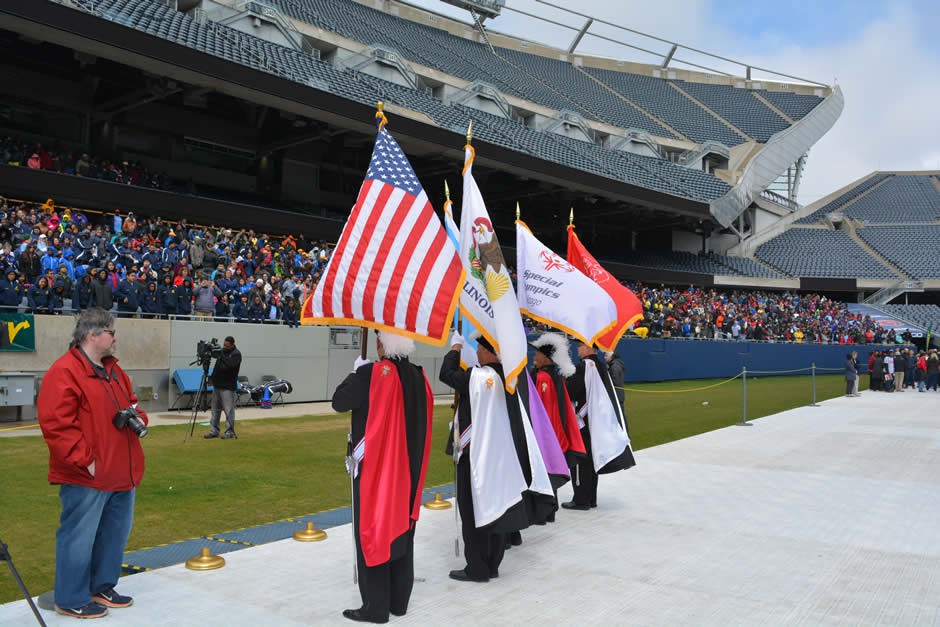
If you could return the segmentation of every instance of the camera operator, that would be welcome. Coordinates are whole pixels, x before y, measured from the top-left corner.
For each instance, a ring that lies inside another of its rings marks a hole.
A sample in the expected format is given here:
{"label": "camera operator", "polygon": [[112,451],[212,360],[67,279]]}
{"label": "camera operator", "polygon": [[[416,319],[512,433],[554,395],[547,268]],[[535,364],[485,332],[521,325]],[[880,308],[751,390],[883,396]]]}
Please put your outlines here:
{"label": "camera operator", "polygon": [[240,352],[235,345],[235,340],[231,335],[225,338],[221,350],[212,352],[216,363],[210,379],[213,388],[211,408],[210,431],[203,438],[208,439],[219,437],[221,411],[224,410],[226,417],[226,430],[221,439],[237,438],[234,428],[235,420],[235,404],[237,396],[237,382],[242,357]]}
{"label": "camera operator", "polygon": [[144,474],[144,455],[139,438],[146,434],[147,415],[137,405],[130,380],[113,355],[116,342],[113,316],[105,310],[93,308],[81,312],[77,320],[69,350],[50,367],[44,378],[37,405],[39,423],[50,452],[48,481],[58,486],[62,509],[59,528],[56,534],[55,603],[57,613],[78,618],[93,618],[106,615],[109,608],[122,608],[132,605],[131,597],[118,594],[114,589],[121,573],[123,554],[132,525],[136,488]]}

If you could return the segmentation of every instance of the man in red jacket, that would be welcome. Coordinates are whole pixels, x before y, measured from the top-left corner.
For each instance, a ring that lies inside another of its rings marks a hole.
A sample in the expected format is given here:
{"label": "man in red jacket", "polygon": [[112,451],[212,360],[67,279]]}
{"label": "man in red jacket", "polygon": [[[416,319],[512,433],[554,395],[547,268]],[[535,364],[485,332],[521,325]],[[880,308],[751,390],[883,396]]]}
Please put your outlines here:
{"label": "man in red jacket", "polygon": [[[106,615],[109,608],[128,607],[133,600],[117,593],[114,588],[120,575],[124,549],[132,526],[135,490],[144,473],[144,457],[138,434],[145,435],[148,418],[138,406],[130,380],[113,355],[116,343],[113,316],[103,309],[93,308],[80,312],[69,350],[51,366],[44,378],[37,406],[39,422],[50,453],[48,482],[59,487],[62,512],[56,538],[55,602],[58,613],[79,618],[93,618]],[[133,407],[138,428],[124,420],[114,421],[117,413]]]}

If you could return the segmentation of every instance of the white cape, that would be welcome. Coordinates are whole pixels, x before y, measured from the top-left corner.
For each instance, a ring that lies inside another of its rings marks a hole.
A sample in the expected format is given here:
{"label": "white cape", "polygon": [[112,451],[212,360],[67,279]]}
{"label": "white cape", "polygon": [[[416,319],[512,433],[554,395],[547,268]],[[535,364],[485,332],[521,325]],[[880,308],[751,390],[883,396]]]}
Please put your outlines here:
{"label": "white cape", "polygon": [[472,439],[470,455],[471,489],[476,528],[480,528],[495,521],[511,507],[521,501],[523,492],[528,489],[515,448],[510,425],[502,379],[493,369],[487,366],[473,368],[469,385],[472,428]]}
{"label": "white cape", "polygon": [[591,446],[595,471],[599,471],[611,461],[621,455],[630,444],[630,438],[626,431],[622,414],[622,409],[617,407],[617,403],[612,403],[596,365],[591,359],[585,359],[585,377],[587,421],[591,436]]}

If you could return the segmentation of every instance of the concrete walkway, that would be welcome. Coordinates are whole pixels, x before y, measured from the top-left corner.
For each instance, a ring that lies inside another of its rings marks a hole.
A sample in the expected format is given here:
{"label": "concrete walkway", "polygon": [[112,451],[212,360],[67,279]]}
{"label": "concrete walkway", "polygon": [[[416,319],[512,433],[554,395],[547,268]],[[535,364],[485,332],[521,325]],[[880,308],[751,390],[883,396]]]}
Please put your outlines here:
{"label": "concrete walkway", "polygon": [[[940,393],[867,394],[859,398],[840,398],[755,421],[752,427],[732,427],[638,452],[637,468],[601,478],[598,508],[589,512],[560,511],[556,524],[525,531],[525,544],[508,551],[498,579],[486,584],[457,583],[446,572],[463,564],[454,554],[454,511],[423,511],[416,540],[416,581],[409,613],[390,622],[403,625],[716,625],[937,625],[940,615]],[[347,525],[330,529],[326,542],[307,544],[287,540],[225,554],[225,569],[195,573],[179,565],[126,577],[118,589],[137,598],[133,607],[111,612],[108,625],[352,625],[340,616],[341,609],[359,606],[358,591],[352,583],[351,529]],[[0,606],[1,625],[35,625],[25,601]],[[43,613],[50,625],[74,625],[74,620]]]}

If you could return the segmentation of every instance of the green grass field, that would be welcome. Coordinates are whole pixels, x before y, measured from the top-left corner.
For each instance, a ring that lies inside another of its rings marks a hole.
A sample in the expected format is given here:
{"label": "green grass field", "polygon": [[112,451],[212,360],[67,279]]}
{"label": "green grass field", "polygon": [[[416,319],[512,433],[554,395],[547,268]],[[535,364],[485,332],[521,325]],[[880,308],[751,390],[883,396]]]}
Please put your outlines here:
{"label": "green grass field", "polygon": [[[148,467],[138,492],[135,522],[128,551],[349,505],[349,483],[343,467],[348,418],[344,415],[241,421],[238,427],[240,439],[228,441],[195,439],[183,445],[184,425],[153,428],[143,443]],[[4,484],[0,506],[0,539],[8,544],[14,563],[32,594],[39,594],[51,588],[54,570],[54,535],[58,523],[59,505],[57,489],[46,482],[48,452],[42,437],[0,438],[0,475]],[[628,385],[643,392],[628,392],[626,404],[634,448],[641,449],[731,425],[741,420],[742,402],[741,380],[704,390],[687,392],[683,390],[706,387],[718,381],[698,381]],[[756,418],[811,403],[810,377],[748,378],[748,419]],[[451,459],[443,453],[450,410],[442,406],[436,410],[431,459],[426,486],[440,485],[454,480]],[[816,377],[818,401],[844,393],[842,375]],[[18,599],[21,595],[7,569],[0,565],[0,603]]]}

